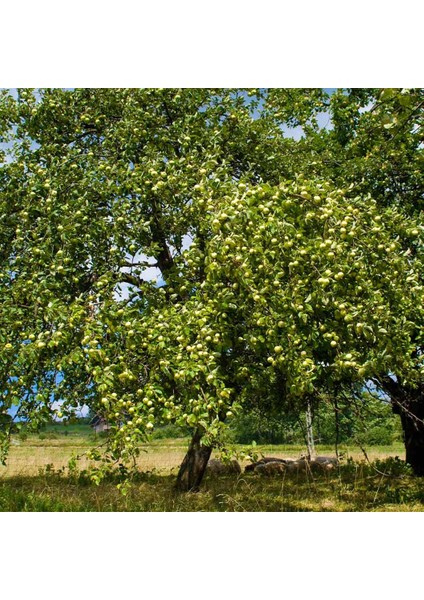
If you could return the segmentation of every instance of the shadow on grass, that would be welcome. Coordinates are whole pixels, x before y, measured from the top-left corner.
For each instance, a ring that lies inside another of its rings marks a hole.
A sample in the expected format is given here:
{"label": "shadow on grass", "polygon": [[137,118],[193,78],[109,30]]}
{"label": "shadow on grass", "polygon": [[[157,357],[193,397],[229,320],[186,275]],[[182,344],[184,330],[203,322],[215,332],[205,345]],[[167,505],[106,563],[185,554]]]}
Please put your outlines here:
{"label": "shadow on grass", "polygon": [[402,460],[392,458],[382,461],[377,461],[371,465],[352,461],[329,473],[289,473],[275,477],[266,477],[251,473],[244,473],[238,476],[206,476],[200,493],[192,494],[179,494],[174,491],[175,475],[164,475],[157,472],[142,472],[125,473],[117,471],[107,474],[98,485],[92,484],[90,471],[66,473],[48,468],[37,476],[18,476],[0,480],[0,511],[53,512],[121,512],[125,511],[148,512],[330,512],[351,511],[422,511],[424,502],[424,478],[415,478]]}

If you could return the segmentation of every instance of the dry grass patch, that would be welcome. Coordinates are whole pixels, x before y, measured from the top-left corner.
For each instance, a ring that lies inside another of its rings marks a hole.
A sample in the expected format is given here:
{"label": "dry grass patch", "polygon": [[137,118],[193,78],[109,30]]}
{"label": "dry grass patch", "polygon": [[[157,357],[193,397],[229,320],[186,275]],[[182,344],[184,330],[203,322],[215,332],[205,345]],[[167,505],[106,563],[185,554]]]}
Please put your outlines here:
{"label": "dry grass patch", "polygon": [[[18,475],[28,476],[37,474],[49,464],[55,471],[66,468],[71,458],[76,455],[82,455],[81,460],[77,463],[80,469],[87,469],[92,463],[84,457],[84,453],[101,440],[96,441],[86,436],[63,436],[59,439],[40,439],[35,436],[30,436],[25,440],[21,440],[17,437],[13,438],[6,468],[0,466],[0,478],[11,477]],[[156,471],[165,474],[171,474],[177,471],[187,450],[188,439],[172,439],[170,440],[156,440],[148,445],[140,446],[140,456],[136,459],[137,468],[144,472]],[[303,446],[264,446],[255,447],[255,452],[259,455],[272,456],[276,458],[289,458],[296,459],[305,451]],[[387,447],[374,447],[366,451],[370,461],[387,458],[391,456],[398,456],[403,459],[404,455],[404,447],[400,444]],[[364,461],[364,454],[360,449],[351,447],[340,447],[340,451],[345,459],[351,458],[357,461]],[[317,453],[325,455],[334,455],[334,448],[327,446],[317,446]],[[241,461],[242,469],[250,462],[245,460]],[[214,452],[212,457],[219,457],[218,453]],[[239,447],[247,451],[252,450],[246,447]]]}
{"label": "dry grass patch", "polygon": [[[97,486],[90,481],[90,462],[83,458],[72,471],[67,468],[69,459],[76,454],[84,453],[92,444],[83,437],[63,440],[35,439],[31,437],[12,446],[7,467],[0,467],[0,511],[161,511],[174,512],[209,511],[231,512],[356,511],[422,511],[424,499],[424,478],[414,478],[401,460],[392,457],[403,456],[402,446],[372,448],[367,454],[374,465],[367,464],[359,448],[339,448],[345,453],[341,468],[328,473],[286,473],[273,477],[265,477],[252,473],[217,476],[210,474],[206,476],[200,492],[196,494],[178,494],[174,492],[175,475],[187,448],[187,440],[157,440],[147,447],[142,447],[135,470],[130,473],[131,485],[122,493],[116,486],[123,482],[119,473],[112,473]],[[256,454],[281,458],[298,458],[304,449],[299,446],[263,446],[255,448]],[[317,447],[318,454],[335,455],[330,447]]]}

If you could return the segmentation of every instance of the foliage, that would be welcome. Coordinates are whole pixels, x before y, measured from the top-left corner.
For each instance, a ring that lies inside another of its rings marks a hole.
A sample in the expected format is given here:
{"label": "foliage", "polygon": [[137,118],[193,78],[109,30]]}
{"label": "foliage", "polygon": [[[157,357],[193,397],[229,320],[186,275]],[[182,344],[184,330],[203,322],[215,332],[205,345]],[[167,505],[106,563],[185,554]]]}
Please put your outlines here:
{"label": "foliage", "polygon": [[151,435],[152,440],[172,439],[187,438],[191,432],[190,428],[184,427],[180,427],[173,424],[169,424],[156,428]]}
{"label": "foliage", "polygon": [[[418,213],[422,174],[419,165],[421,91],[342,90],[330,97],[321,90],[243,90],[211,89],[161,90],[23,89],[17,101],[3,93],[0,105],[0,135],[13,146],[0,172],[0,343],[2,347],[0,378],[2,411],[18,405],[18,415],[38,427],[56,415],[70,418],[83,402],[113,426],[107,440],[111,459],[128,458],[155,428],[165,424],[202,431],[205,443],[216,444],[229,420],[252,407],[264,412],[303,410],[307,398],[392,372],[411,386],[422,386],[423,368],[423,297],[422,215]],[[321,111],[330,109],[334,124],[333,131],[319,131],[316,119]],[[306,136],[298,142],[284,136],[281,125],[302,126]],[[157,269],[159,281],[148,279],[151,268]],[[377,101],[374,108],[363,113],[364,105]]]}
{"label": "foliage", "polygon": [[372,445],[389,445],[395,441],[402,441],[402,431],[399,416],[394,414],[390,403],[377,398],[373,398],[370,394],[364,393],[359,403],[355,404],[353,413],[351,416],[353,428],[353,432],[352,439],[359,443],[364,447]]}
{"label": "foliage", "polygon": [[280,444],[303,443],[304,440],[297,416],[292,416],[283,414],[273,418],[268,415],[252,411],[248,413],[241,413],[234,418],[229,426],[230,434],[234,442],[240,444],[252,444],[252,442],[259,444]]}
{"label": "foliage", "polygon": [[[370,446],[381,445],[389,446],[394,442],[401,442],[402,436],[399,416],[394,414],[389,404],[381,400],[372,398],[367,395],[359,401],[353,398],[335,403],[329,398],[324,399],[315,405],[313,417],[313,431],[316,444],[325,444],[331,446],[343,444],[359,445],[365,448]],[[254,441],[258,444],[305,444],[305,413],[301,411],[297,413],[277,413],[273,416],[267,413],[252,410],[248,413],[244,411],[232,420],[229,427],[233,441],[240,444],[249,444]]]}

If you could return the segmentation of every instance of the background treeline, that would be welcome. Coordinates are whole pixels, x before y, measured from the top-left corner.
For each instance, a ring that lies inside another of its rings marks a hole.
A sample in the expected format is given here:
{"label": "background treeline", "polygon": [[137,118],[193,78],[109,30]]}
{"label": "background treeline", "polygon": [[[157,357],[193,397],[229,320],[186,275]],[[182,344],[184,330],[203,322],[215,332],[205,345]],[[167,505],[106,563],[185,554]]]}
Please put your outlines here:
{"label": "background treeline", "polygon": [[[360,401],[353,404],[347,403],[322,402],[313,411],[313,430],[315,443],[329,445],[341,444],[386,445],[402,441],[402,430],[399,416],[394,414],[389,403],[374,397],[366,391]],[[235,417],[229,427],[228,437],[230,442],[242,444],[250,444],[254,441],[258,444],[304,444],[306,439],[306,417],[303,411],[286,414],[271,415],[252,410]],[[171,425],[158,429],[153,435],[154,439],[175,438],[188,436],[190,430]]]}
{"label": "background treeline", "polygon": [[[366,404],[353,411],[351,406],[345,405],[335,406],[328,403],[323,403],[314,411],[313,420],[314,443],[332,445],[337,443],[371,445],[389,445],[402,439],[402,433],[400,420],[398,416],[393,414],[390,404],[369,397]],[[305,413],[301,413],[276,417],[253,412],[236,417],[231,428],[231,435],[234,442],[248,444],[254,441],[259,444],[300,444],[305,443],[306,431],[306,424]]]}
{"label": "background treeline", "polygon": [[[357,402],[334,402],[330,398],[313,408],[313,431],[315,443],[327,445],[348,444],[369,446],[378,445],[389,445],[402,441],[402,431],[400,417],[393,412],[389,403],[365,391]],[[234,417],[228,431],[228,442],[240,444],[293,444],[297,445],[306,443],[306,416],[304,411],[298,411],[286,414],[268,414],[253,410]],[[81,434],[85,432],[94,436],[94,432],[89,425],[94,413],[90,412],[87,416],[73,419],[65,424],[55,423],[43,426],[40,438],[56,437],[57,434]],[[156,440],[185,438],[190,436],[191,432],[190,428],[170,424],[156,429],[151,437]],[[31,430],[21,424],[19,436],[26,439]],[[103,432],[96,437],[106,437],[107,433]]]}

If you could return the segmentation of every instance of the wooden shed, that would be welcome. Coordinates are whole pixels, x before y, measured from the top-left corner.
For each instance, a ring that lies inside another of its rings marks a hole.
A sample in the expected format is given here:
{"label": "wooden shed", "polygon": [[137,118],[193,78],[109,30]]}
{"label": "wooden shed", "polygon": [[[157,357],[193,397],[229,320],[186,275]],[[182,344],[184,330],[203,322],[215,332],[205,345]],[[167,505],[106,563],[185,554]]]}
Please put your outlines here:
{"label": "wooden shed", "polygon": [[110,430],[110,426],[107,422],[103,417],[99,415],[95,415],[91,420],[89,424],[92,428],[96,434],[106,431]]}

